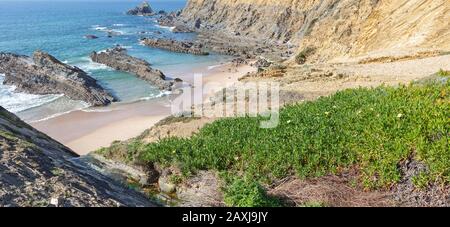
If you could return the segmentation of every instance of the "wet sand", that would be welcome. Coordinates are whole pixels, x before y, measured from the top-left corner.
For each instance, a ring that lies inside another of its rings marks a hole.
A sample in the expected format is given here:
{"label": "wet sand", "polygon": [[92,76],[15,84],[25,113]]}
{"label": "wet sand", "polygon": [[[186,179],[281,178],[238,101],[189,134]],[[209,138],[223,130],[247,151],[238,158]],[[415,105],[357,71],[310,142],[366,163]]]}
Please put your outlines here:
{"label": "wet sand", "polygon": [[[70,148],[80,155],[85,155],[92,151],[108,146],[115,141],[121,141],[130,139],[139,135],[162,119],[171,115],[170,96],[160,98],[132,103],[116,103],[108,107],[96,108],[90,108],[86,110],[75,111],[67,114],[39,122],[31,123],[32,126],[45,133]],[[246,65],[235,67],[228,63],[212,68],[205,67],[196,69],[179,77],[188,83],[193,83],[193,74],[204,74],[203,83],[216,82],[215,85],[224,87],[237,81],[248,72],[257,70],[250,66]]]}

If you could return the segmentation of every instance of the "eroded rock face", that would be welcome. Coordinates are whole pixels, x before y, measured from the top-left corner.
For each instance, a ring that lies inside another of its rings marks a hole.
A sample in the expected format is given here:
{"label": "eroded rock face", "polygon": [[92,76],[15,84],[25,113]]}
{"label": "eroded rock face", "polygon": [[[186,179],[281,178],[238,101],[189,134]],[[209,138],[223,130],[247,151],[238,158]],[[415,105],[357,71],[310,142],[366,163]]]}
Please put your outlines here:
{"label": "eroded rock face", "polygon": [[128,72],[134,74],[141,79],[147,81],[156,86],[162,90],[170,90],[173,82],[166,81],[165,75],[159,70],[151,68],[150,64],[146,61],[128,55],[126,49],[119,47],[115,47],[117,48],[107,50],[103,52],[93,52],[90,56],[93,61],[98,63],[103,64],[120,71]]}
{"label": "eroded rock face", "polygon": [[143,16],[151,16],[155,15],[155,13],[148,2],[146,1],[144,2],[135,8],[128,11],[127,13],[128,15]]}
{"label": "eroded rock face", "polygon": [[450,21],[450,16],[448,12],[450,5],[448,0],[401,0],[391,1],[369,0],[282,0],[189,0],[181,16],[181,21],[186,22],[191,28],[201,28],[198,30],[216,30],[224,33],[290,44],[298,46],[296,52],[298,53],[308,47],[318,48],[311,60],[327,60],[339,57],[350,57],[373,53],[383,56],[401,51],[412,52],[430,49],[450,50],[449,38],[450,34],[448,23],[442,21]]}
{"label": "eroded rock face", "polygon": [[181,11],[176,11],[178,12],[172,12],[168,14],[161,14],[160,18],[157,19],[158,24],[162,26],[167,26],[171,27],[176,25],[175,24],[178,22],[178,18],[181,14]]}
{"label": "eroded rock face", "polygon": [[[288,50],[289,46],[284,44],[275,42],[270,40],[264,35],[253,37],[248,36],[248,33],[241,34],[240,30],[231,32],[227,30],[225,26],[215,25],[205,18],[204,22],[200,19],[192,19],[186,15],[191,15],[186,12],[173,12],[166,15],[162,15],[157,21],[160,26],[172,27],[172,33],[180,33],[197,32],[198,34],[195,43],[212,52],[243,58],[254,58],[263,55],[266,57],[272,58],[275,60],[283,60],[289,57],[294,52]],[[200,13],[193,17],[201,17]],[[190,10],[188,7],[184,11]]]}
{"label": "eroded rock face", "polygon": [[57,142],[23,122],[19,118],[0,107],[0,206],[18,206],[22,207],[35,206],[89,207],[138,206],[155,206],[144,195],[121,184],[93,169],[68,148]]}
{"label": "eroded rock face", "polygon": [[32,58],[25,56],[8,53],[0,53],[0,73],[5,75],[4,84],[16,86],[16,91],[39,95],[54,94],[63,94],[72,99],[84,101],[94,106],[105,106],[117,100],[98,84],[96,80],[80,69],[63,63],[58,60],[54,57],[45,52],[37,51]]}
{"label": "eroded rock face", "polygon": [[145,38],[140,41],[145,45],[151,47],[158,48],[171,51],[174,52],[184,53],[196,55],[208,55],[209,53],[202,50],[203,46],[202,44],[185,41],[180,41],[169,39],[170,40],[162,39],[155,39]]}

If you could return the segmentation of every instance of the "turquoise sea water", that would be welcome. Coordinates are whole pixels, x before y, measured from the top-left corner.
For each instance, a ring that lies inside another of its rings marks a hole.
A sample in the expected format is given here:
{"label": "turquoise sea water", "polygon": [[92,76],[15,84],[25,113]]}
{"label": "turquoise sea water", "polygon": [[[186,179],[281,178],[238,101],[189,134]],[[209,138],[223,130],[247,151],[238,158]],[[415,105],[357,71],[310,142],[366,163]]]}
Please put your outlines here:
{"label": "turquoise sea water", "polygon": [[[162,70],[170,77],[179,77],[182,72],[201,66],[215,65],[223,61],[228,57],[213,54],[210,56],[196,56],[185,54],[181,54],[150,48],[140,45],[138,40],[143,37],[163,37],[187,40],[195,38],[195,34],[174,34],[169,29],[157,25],[154,17],[147,17],[129,16],[125,14],[127,10],[136,6],[140,1],[111,2],[105,1],[47,1],[30,2],[16,1],[0,1],[0,52],[11,52],[28,55],[39,49],[49,53],[66,63],[77,66],[86,71],[93,77],[97,79],[101,85],[118,97],[123,102],[129,102],[161,96],[161,92],[154,87],[130,74],[116,71],[102,65],[91,62],[88,55],[93,51],[99,51],[119,45],[128,49],[129,54],[149,61],[154,67]],[[80,108],[85,108],[86,104],[71,101],[60,95],[39,96],[26,94],[14,93],[14,87],[0,85],[0,105],[22,116],[30,116],[26,113],[35,113],[37,108],[45,109],[48,115]],[[160,10],[171,11],[181,9],[185,6],[185,1],[172,1],[149,1],[154,10]],[[91,40],[84,38],[87,34],[97,35],[99,39]],[[114,32],[115,36],[108,38],[107,31]],[[44,118],[49,116],[34,116],[34,118]],[[0,84],[3,78],[0,74]]]}

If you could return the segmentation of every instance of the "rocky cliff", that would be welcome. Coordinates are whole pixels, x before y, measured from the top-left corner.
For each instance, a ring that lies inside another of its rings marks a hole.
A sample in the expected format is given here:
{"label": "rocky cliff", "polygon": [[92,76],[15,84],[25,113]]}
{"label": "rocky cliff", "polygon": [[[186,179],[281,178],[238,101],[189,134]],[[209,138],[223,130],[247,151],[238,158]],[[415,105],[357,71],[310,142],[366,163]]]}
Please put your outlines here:
{"label": "rocky cliff", "polygon": [[307,48],[314,48],[314,55],[317,60],[329,60],[335,58],[369,55],[378,55],[382,56],[432,50],[450,51],[450,2],[446,0],[190,0],[182,13],[182,19],[193,27],[204,29],[225,31],[229,34],[235,34],[267,40],[292,44],[298,46],[298,53]]}
{"label": "rocky cliff", "polygon": [[144,195],[127,188],[92,168],[69,149],[28,125],[12,114],[0,107],[0,206],[67,206],[154,206]]}
{"label": "rocky cliff", "polygon": [[107,105],[116,100],[115,98],[99,85],[95,79],[91,77],[84,71],[76,67],[70,66],[61,62],[54,57],[41,51],[36,51],[32,58],[24,56],[8,53],[0,53],[0,73],[5,74],[4,84],[16,86],[16,91],[42,95],[49,94],[64,94],[70,98],[76,100],[81,100],[96,106],[102,106]]}

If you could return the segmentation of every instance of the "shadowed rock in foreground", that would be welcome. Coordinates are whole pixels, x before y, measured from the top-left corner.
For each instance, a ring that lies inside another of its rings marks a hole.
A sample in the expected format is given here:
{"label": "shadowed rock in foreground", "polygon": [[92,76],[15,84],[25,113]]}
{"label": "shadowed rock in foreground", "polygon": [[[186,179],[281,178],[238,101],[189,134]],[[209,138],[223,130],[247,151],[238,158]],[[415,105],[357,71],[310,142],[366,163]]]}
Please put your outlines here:
{"label": "shadowed rock in foreground", "polygon": [[173,82],[165,81],[166,78],[164,74],[159,70],[151,68],[150,64],[146,61],[128,55],[126,49],[119,47],[115,47],[117,48],[107,50],[102,52],[93,52],[90,56],[93,61],[98,63],[103,64],[120,71],[128,72],[134,74],[141,79],[149,82],[157,87],[162,90],[170,90]]}
{"label": "shadowed rock in foreground", "polygon": [[28,125],[12,114],[0,107],[0,206],[61,206],[65,207],[78,206],[86,207],[97,206],[155,206],[145,196],[124,186],[90,167],[87,163],[81,160],[69,149]]}
{"label": "shadowed rock in foreground", "polygon": [[150,47],[158,48],[171,51],[174,52],[184,53],[196,55],[209,55],[209,53],[202,50],[203,46],[203,45],[196,43],[184,41],[169,40],[163,39],[155,39],[145,38],[141,39],[142,44],[143,44]]}
{"label": "shadowed rock in foreground", "polygon": [[32,58],[25,56],[8,53],[0,53],[0,73],[5,75],[4,84],[16,86],[16,91],[39,95],[54,94],[63,94],[72,99],[77,100],[81,100],[95,106],[105,106],[117,100],[99,85],[95,79],[91,77],[85,72],[79,68],[68,65],[61,62],[54,57],[41,51],[36,51]]}

